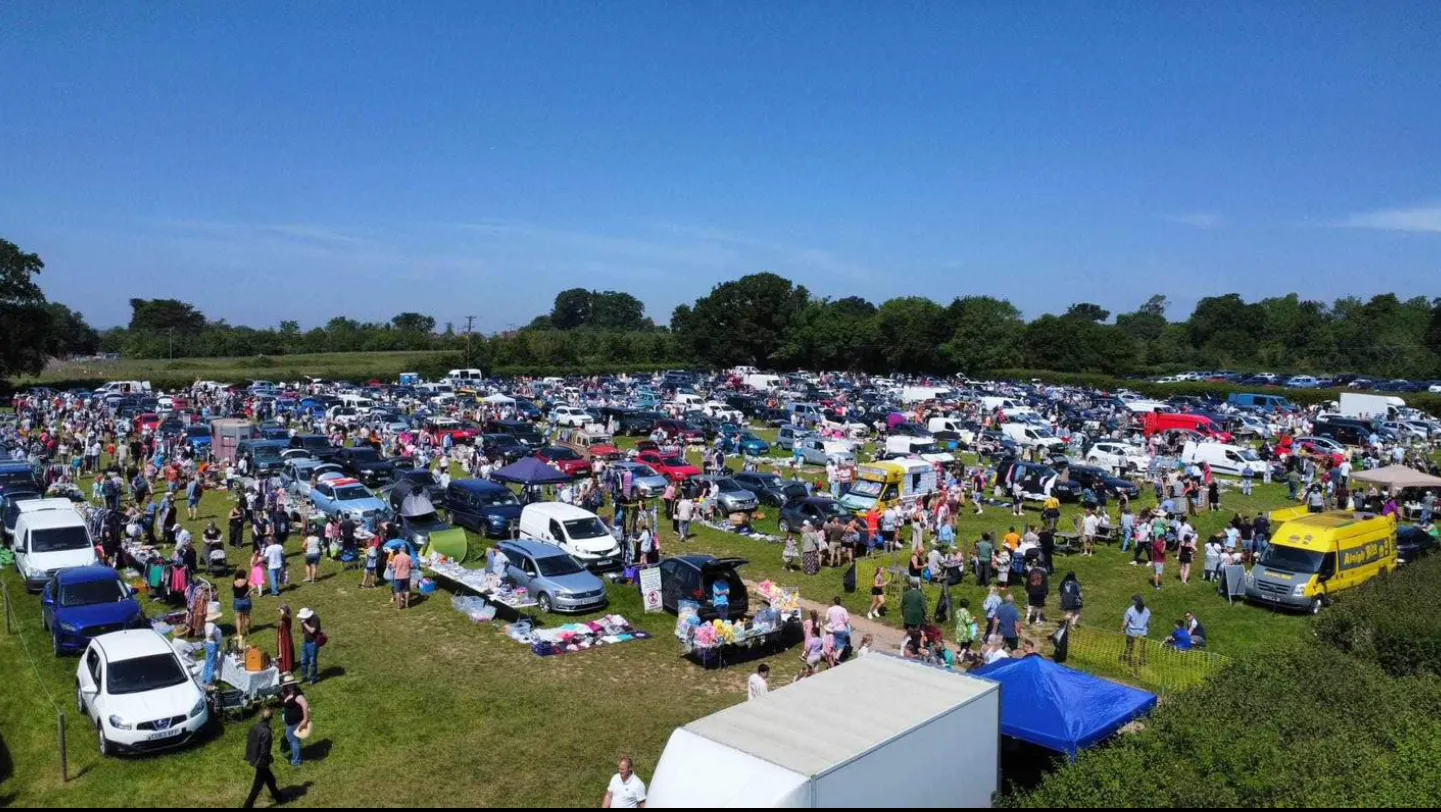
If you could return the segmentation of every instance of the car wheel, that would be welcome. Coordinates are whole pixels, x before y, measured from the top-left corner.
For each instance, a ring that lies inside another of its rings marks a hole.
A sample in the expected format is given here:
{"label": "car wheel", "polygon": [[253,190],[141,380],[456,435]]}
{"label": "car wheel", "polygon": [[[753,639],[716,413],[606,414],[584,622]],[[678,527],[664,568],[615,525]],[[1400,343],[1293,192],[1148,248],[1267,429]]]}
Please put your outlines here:
{"label": "car wheel", "polygon": [[114,748],[110,741],[105,737],[101,723],[97,722],[96,729],[97,733],[99,753],[102,758],[111,757],[114,753]]}
{"label": "car wheel", "polygon": [[551,613],[553,610],[553,603],[551,597],[546,593],[540,593],[537,599],[538,606],[543,613]]}
{"label": "car wheel", "polygon": [[82,716],[87,714],[83,694],[77,682],[76,691],[77,713]]}
{"label": "car wheel", "polygon": [[47,614],[42,611],[42,629],[48,633],[51,629],[50,622]]}
{"label": "car wheel", "polygon": [[1318,597],[1313,599],[1309,607],[1309,613],[1313,615],[1319,614],[1324,604],[1322,597]]}
{"label": "car wheel", "polygon": [[781,533],[791,533],[791,528],[789,523],[786,519],[781,519],[778,523],[778,528]]}
{"label": "car wheel", "polygon": [[59,636],[55,634],[51,634],[53,655],[58,658],[62,656],[62,650]]}

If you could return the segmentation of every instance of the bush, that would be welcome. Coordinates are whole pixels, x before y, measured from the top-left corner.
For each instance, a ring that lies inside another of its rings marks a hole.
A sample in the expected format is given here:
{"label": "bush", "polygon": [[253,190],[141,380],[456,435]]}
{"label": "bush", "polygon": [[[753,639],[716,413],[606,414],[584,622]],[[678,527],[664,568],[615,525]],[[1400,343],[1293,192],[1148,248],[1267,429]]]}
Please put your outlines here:
{"label": "bush", "polygon": [[1441,602],[1441,557],[1434,556],[1406,566],[1386,579],[1377,579],[1341,599],[1317,618],[1316,628],[1318,637],[1322,642],[1348,654],[1376,663],[1395,677],[1426,673],[1441,677],[1441,618],[1434,610]]}
{"label": "bush", "polygon": [[1379,666],[1327,646],[1305,643],[1276,649],[1234,664],[1205,686],[1173,696],[1145,721],[1145,731],[1081,755],[1077,761],[1047,776],[1036,790],[1003,799],[1017,807],[1234,807],[1435,806],[1441,802],[1441,683],[1432,676],[1392,678]]}

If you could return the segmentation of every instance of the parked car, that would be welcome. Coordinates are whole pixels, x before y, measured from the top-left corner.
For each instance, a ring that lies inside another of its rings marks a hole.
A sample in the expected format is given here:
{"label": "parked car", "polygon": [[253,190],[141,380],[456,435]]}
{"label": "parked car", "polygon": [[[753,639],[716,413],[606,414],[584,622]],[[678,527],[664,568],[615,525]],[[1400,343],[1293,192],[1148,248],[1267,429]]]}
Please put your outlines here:
{"label": "parked car", "polygon": [[553,466],[568,476],[575,477],[587,476],[591,471],[591,465],[589,460],[583,457],[574,450],[563,446],[546,446],[536,450],[533,455],[536,459]]}
{"label": "parked car", "polygon": [[525,505],[522,510],[519,524],[521,537],[549,542],[559,546],[588,568],[598,572],[620,568],[621,563],[619,544],[604,523],[594,514],[581,508],[558,502],[542,502]]}
{"label": "parked car", "polygon": [[446,506],[446,490],[434,474],[429,469],[421,468],[395,469],[394,479],[396,483],[406,482],[413,486],[424,490],[434,506],[442,508]]}
{"label": "parked car", "polygon": [[705,431],[686,422],[670,419],[656,421],[655,428],[664,431],[668,437],[679,438],[689,444],[695,444],[704,443],[706,438]]}
{"label": "parked car", "polygon": [[1021,481],[1023,497],[1028,500],[1041,501],[1052,495],[1062,502],[1079,501],[1083,492],[1081,486],[1073,481],[1061,479],[1059,472],[1047,465],[1010,459],[1000,463],[997,472],[997,481],[1001,483],[1005,491],[1009,493],[1013,482]]}
{"label": "parked car", "polygon": [[809,496],[793,500],[781,508],[778,525],[781,533],[799,532],[807,521],[811,522],[812,526],[818,529],[833,516],[844,522],[848,522],[854,517],[854,513],[840,505],[837,501],[825,496]]}
{"label": "parked car", "polygon": [[456,419],[443,417],[427,419],[425,426],[439,441],[446,437],[450,438],[451,442],[456,445],[472,443],[477,435],[482,433],[478,426],[471,425],[469,426]]}
{"label": "parked car", "polygon": [[797,440],[816,435],[813,431],[804,427],[787,423],[779,427],[777,440],[774,446],[786,451],[793,451],[795,444]]}
{"label": "parked car", "polygon": [[699,605],[698,616],[707,622],[719,617],[712,601],[713,594],[712,585],[718,579],[724,578],[729,584],[729,617],[734,618],[749,614],[748,594],[743,580],[736,570],[749,562],[738,558],[718,558],[708,555],[687,555],[665,559],[660,563],[662,595],[662,605],[665,610],[678,613],[680,600],[696,601]]}
{"label": "parked car", "polygon": [[761,504],[779,507],[795,499],[807,497],[811,494],[810,484],[800,480],[783,480],[778,474],[761,472],[741,472],[732,476],[741,486],[755,494]]}
{"label": "parked car", "polygon": [[580,428],[590,423],[597,422],[597,417],[584,408],[565,405],[558,405],[550,411],[550,420],[554,425],[559,426]]}
{"label": "parked car", "polygon": [[347,478],[340,478],[318,482],[311,490],[310,498],[313,505],[328,517],[348,515],[354,520],[372,527],[387,514],[387,506],[358,480]]}
{"label": "parked car", "polygon": [[1110,498],[1124,495],[1129,499],[1136,499],[1140,494],[1140,490],[1135,483],[1127,479],[1113,475],[1099,467],[1071,465],[1066,468],[1066,475],[1068,479],[1097,494],[1103,493]]}
{"label": "parked car", "polygon": [[50,633],[54,655],[83,651],[94,637],[125,629],[150,628],[140,602],[114,569],[102,564],[59,571],[43,589],[41,599],[43,628]]}
{"label": "parked car", "polygon": [[530,449],[536,448],[545,444],[544,440],[531,424],[523,420],[489,420],[485,425],[485,433],[490,434],[507,434],[523,445]]}
{"label": "parked car", "polygon": [[684,458],[673,456],[664,456],[657,450],[647,450],[637,455],[637,460],[646,464],[659,473],[673,481],[683,481],[691,477],[698,476],[702,473],[699,468],[687,462]]}
{"label": "parked car", "polygon": [[486,458],[494,462],[508,464],[530,455],[530,448],[520,441],[514,435],[505,433],[488,433],[481,435],[479,440],[482,452]]}
{"label": "parked car", "polygon": [[507,558],[506,572],[511,579],[525,588],[543,612],[570,613],[582,613],[600,610],[608,604],[605,584],[601,579],[581,565],[567,552],[554,544],[528,539],[501,542],[496,548]]}
{"label": "parked car", "polygon": [[813,465],[824,466],[831,462],[838,464],[855,464],[856,461],[852,445],[846,441],[829,440],[816,436],[796,438],[792,451],[799,454],[805,463]]}
{"label": "parked car", "polygon": [[661,496],[669,483],[668,479],[643,462],[618,461],[607,466],[619,472],[630,471],[632,479],[632,484],[643,497],[652,498]]}
{"label": "parked car", "polygon": [[1152,457],[1140,448],[1126,443],[1108,442],[1096,442],[1085,454],[1086,461],[1112,471],[1120,472],[1131,471],[1148,471]]}
{"label": "parked car", "polygon": [[370,486],[375,486],[390,480],[394,474],[394,466],[392,462],[382,457],[378,451],[368,445],[342,448],[334,459],[348,475]]}
{"label": "parked car", "polygon": [[91,639],[76,670],[77,702],[82,713],[96,729],[101,756],[110,756],[120,752],[153,752],[177,747],[191,740],[210,721],[206,694],[191,676],[168,641],[152,629],[116,631]]}
{"label": "parked car", "polygon": [[514,536],[519,524],[522,507],[514,492],[504,485],[479,479],[452,480],[446,492],[445,502],[451,521],[457,525],[482,534],[490,538],[508,539]]}
{"label": "parked car", "polygon": [[318,434],[310,435],[297,435],[289,438],[289,447],[309,451],[314,458],[325,461],[330,461],[339,453],[340,448],[332,445],[328,437]]}
{"label": "parked car", "polygon": [[302,458],[287,460],[280,476],[282,484],[287,493],[302,499],[309,499],[312,479],[316,481],[343,479],[347,476],[341,467],[334,463],[327,463],[317,459]]}
{"label": "parked car", "polygon": [[759,508],[759,502],[756,494],[746,489],[732,476],[721,474],[717,475],[703,475],[694,479],[708,492],[713,482],[719,488],[718,506],[721,511],[727,514],[735,512],[751,512]]}
{"label": "parked car", "polygon": [[1404,563],[1411,563],[1424,556],[1434,553],[1438,547],[1438,540],[1426,531],[1415,525],[1402,525],[1397,530],[1396,546],[1399,560]]}
{"label": "parked car", "polygon": [[3,503],[3,536],[5,543],[9,544],[13,538],[17,521],[21,513],[21,503],[30,500],[35,500],[43,498],[42,494],[35,490],[26,490],[17,488],[6,492],[0,498],[0,503]]}

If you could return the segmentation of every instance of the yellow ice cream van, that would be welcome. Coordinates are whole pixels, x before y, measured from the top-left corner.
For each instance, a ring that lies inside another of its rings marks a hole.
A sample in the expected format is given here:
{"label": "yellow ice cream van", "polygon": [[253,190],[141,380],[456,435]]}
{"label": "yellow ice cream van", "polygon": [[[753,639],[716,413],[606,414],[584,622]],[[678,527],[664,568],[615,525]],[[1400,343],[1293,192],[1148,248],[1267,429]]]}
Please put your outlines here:
{"label": "yellow ice cream van", "polygon": [[1252,602],[1316,613],[1337,593],[1355,587],[1398,568],[1395,517],[1355,511],[1304,512],[1305,508],[1278,510],[1271,515],[1275,531],[1268,548],[1247,577],[1246,589],[1247,599]]}

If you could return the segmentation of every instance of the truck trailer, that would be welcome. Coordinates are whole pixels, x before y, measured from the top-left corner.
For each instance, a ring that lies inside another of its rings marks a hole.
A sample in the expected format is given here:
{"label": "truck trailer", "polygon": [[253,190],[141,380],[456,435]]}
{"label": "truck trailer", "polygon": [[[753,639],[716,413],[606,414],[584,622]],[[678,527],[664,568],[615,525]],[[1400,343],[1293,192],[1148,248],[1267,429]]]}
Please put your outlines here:
{"label": "truck trailer", "polygon": [[871,654],[696,721],[674,731],[661,756],[649,788],[647,807],[775,807],[798,808],[839,807],[990,807],[1000,787],[1001,686],[994,682],[882,654]]}

